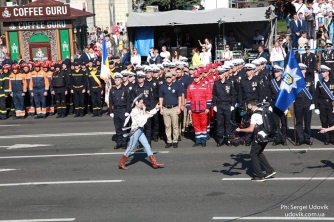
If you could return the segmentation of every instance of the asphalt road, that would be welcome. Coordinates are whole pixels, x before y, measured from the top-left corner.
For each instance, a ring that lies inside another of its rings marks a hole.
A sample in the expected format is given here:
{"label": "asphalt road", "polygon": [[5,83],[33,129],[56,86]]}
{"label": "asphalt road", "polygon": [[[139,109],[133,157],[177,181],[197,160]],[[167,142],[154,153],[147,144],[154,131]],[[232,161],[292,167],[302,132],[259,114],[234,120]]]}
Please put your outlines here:
{"label": "asphalt road", "polygon": [[[317,136],[312,147],[304,145],[295,148],[289,141],[289,147],[279,146],[273,147],[269,145],[264,153],[277,172],[276,177],[261,183],[250,182],[253,173],[249,155],[249,147],[216,147],[213,139],[209,140],[206,147],[192,147],[192,140],[183,138],[178,148],[165,149],[163,140],[152,144],[158,161],[166,164],[164,169],[152,169],[142,149],[137,149],[135,154],[129,158],[128,165],[130,169],[126,171],[118,169],[117,164],[124,150],[113,150],[115,144],[110,140],[114,130],[111,118],[104,116],[100,118],[85,117],[81,118],[68,117],[64,119],[49,118],[37,120],[30,118],[23,120],[8,120],[0,122],[0,221],[134,221],[138,222],[157,221],[189,221],[193,222],[214,221],[230,221],[234,218],[251,221],[284,221],[296,219],[307,220],[334,220],[333,176],[334,162],[333,146],[324,146],[316,129],[312,131],[312,136]],[[320,125],[318,117],[314,115],[312,125],[316,128]],[[289,130],[289,135],[293,136],[293,131]],[[293,121],[289,118],[290,127]],[[298,153],[306,150],[305,154]]]}

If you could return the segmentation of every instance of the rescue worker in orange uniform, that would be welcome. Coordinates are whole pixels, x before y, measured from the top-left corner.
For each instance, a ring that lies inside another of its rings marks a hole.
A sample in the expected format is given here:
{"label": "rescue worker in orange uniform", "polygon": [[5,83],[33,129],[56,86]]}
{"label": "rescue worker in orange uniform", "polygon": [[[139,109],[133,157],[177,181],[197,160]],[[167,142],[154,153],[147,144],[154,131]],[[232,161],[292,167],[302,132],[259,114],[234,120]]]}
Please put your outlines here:
{"label": "rescue worker in orange uniform", "polygon": [[9,86],[8,91],[13,99],[16,117],[13,118],[15,119],[24,119],[25,115],[24,102],[24,97],[27,90],[26,75],[20,72],[20,66],[17,64],[13,64],[12,67],[12,72],[9,76]]}

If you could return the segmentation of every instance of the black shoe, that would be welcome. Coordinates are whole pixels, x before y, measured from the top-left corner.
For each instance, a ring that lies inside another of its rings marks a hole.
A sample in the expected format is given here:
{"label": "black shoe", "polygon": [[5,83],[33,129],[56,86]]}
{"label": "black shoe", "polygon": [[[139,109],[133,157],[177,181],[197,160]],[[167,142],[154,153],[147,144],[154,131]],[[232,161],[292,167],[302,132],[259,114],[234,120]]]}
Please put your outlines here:
{"label": "black shoe", "polygon": [[97,116],[102,117],[102,114],[101,113]]}
{"label": "black shoe", "polygon": [[287,142],[286,141],[282,141],[282,145],[285,146],[287,146]]}
{"label": "black shoe", "polygon": [[224,140],[222,140],[218,142],[216,146],[217,147],[223,146],[224,144]]}
{"label": "black shoe", "polygon": [[212,137],[208,136],[207,135],[206,140],[210,140],[210,138]]}
{"label": "black shoe", "polygon": [[[309,141],[305,141],[305,144],[310,145],[310,146],[314,144],[313,143]],[[333,144],[333,143],[332,142],[332,144]]]}
{"label": "black shoe", "polygon": [[264,182],[265,180],[265,178],[263,177],[255,177],[251,179],[251,181],[256,182]]}
{"label": "black shoe", "polygon": [[94,117],[99,116],[97,114],[93,114],[92,117]]}
{"label": "black shoe", "polygon": [[118,143],[114,148],[114,149],[118,149],[122,148],[122,145],[118,145]]}
{"label": "black shoe", "polygon": [[273,142],[272,145],[272,146],[276,146],[281,143],[276,142]]}
{"label": "black shoe", "polygon": [[178,136],[178,141],[181,141],[181,136]]}
{"label": "black shoe", "polygon": [[303,142],[298,142],[297,141],[296,146],[299,146],[303,144]]}
{"label": "black shoe", "polygon": [[84,114],[80,114],[80,117],[84,117]]}
{"label": "black shoe", "polygon": [[173,147],[176,148],[178,148],[178,143],[173,143]]}
{"label": "black shoe", "polygon": [[267,179],[275,175],[277,173],[274,171],[272,172],[267,174],[264,178]]}
{"label": "black shoe", "polygon": [[206,147],[206,143],[202,143],[202,145],[201,143],[202,147]]}
{"label": "black shoe", "polygon": [[154,143],[155,142],[158,142],[160,140],[157,138],[153,138]]}
{"label": "black shoe", "polygon": [[61,118],[61,115],[57,115],[56,118]]}
{"label": "black shoe", "polygon": [[173,144],[171,143],[167,143],[165,147],[165,148],[169,148],[173,146]]}
{"label": "black shoe", "polygon": [[46,116],[42,116],[43,119],[46,119]]}
{"label": "black shoe", "polygon": [[184,132],[181,132],[181,136],[185,137],[184,136]]}
{"label": "black shoe", "polygon": [[65,117],[64,113],[62,116],[61,114],[61,118],[65,118]]}
{"label": "black shoe", "polygon": [[49,113],[49,116],[53,116],[55,114],[53,113]]}
{"label": "black shoe", "polygon": [[324,145],[329,145],[329,143],[330,142],[326,141],[325,140]]}
{"label": "black shoe", "polygon": [[246,141],[245,146],[250,146],[251,144],[251,142],[247,142]]}
{"label": "black shoe", "polygon": [[143,148],[143,145],[140,143],[138,146],[138,148]]}
{"label": "black shoe", "polygon": [[74,118],[79,117],[79,114],[76,114],[73,116]]}
{"label": "black shoe", "polygon": [[126,149],[127,148],[127,144],[122,144],[122,149]]}
{"label": "black shoe", "polygon": [[200,143],[196,143],[192,146],[195,147],[197,147],[201,145]]}
{"label": "black shoe", "polygon": [[228,139],[225,139],[224,141],[225,145],[229,146],[233,146],[232,145]]}

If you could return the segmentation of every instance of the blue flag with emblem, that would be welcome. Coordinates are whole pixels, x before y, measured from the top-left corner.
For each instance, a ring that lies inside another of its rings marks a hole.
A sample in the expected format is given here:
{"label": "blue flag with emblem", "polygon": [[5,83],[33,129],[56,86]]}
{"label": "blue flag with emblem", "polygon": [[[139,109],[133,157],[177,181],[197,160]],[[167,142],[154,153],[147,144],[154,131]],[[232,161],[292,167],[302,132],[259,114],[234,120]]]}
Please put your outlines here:
{"label": "blue flag with emblem", "polygon": [[288,57],[288,62],[282,75],[282,80],[275,105],[278,108],[283,111],[283,112],[287,110],[288,108],[293,102],[297,96],[298,93],[305,88],[306,84],[305,80],[301,72],[300,68],[296,59],[293,52],[292,48],[290,48],[289,59]]}

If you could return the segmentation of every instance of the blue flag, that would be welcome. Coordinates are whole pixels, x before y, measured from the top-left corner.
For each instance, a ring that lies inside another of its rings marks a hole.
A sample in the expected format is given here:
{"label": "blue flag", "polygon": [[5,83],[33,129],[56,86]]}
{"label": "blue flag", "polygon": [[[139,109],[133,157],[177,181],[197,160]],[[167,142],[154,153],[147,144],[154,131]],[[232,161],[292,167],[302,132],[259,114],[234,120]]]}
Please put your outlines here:
{"label": "blue flag", "polygon": [[286,111],[291,104],[295,99],[298,93],[304,88],[305,88],[306,84],[305,80],[302,74],[299,66],[292,49],[290,47],[289,59],[288,57],[288,62],[282,75],[282,80],[275,105],[278,108],[284,112],[285,111]]}

